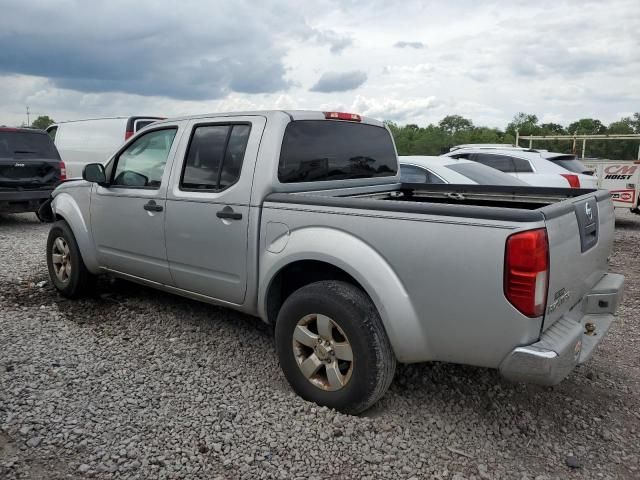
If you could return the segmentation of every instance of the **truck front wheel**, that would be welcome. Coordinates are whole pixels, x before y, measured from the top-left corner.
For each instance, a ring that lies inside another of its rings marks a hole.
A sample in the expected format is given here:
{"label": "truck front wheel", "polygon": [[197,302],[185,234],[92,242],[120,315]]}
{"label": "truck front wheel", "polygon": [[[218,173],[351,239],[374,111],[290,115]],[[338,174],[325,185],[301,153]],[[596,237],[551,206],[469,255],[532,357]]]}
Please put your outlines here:
{"label": "truck front wheel", "polygon": [[95,283],[95,276],[88,271],[85,265],[75,238],[69,226],[64,220],[55,222],[49,233],[47,243],[47,263],[50,279],[57,290],[64,296],[70,298],[75,298],[89,291]]}
{"label": "truck front wheel", "polygon": [[376,308],[366,294],[354,285],[338,281],[321,281],[302,287],[287,298],[278,315],[275,332],[277,353],[284,373],[293,390],[305,399],[346,413],[357,414],[367,409],[382,397],[391,383],[395,371],[396,359]]}

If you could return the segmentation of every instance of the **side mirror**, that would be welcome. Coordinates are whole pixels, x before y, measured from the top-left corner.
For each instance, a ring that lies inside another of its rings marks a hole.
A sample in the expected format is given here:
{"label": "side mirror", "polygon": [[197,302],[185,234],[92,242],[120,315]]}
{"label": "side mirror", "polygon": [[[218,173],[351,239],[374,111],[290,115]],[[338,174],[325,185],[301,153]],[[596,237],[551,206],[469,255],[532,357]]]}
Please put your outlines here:
{"label": "side mirror", "polygon": [[105,170],[103,165],[98,163],[91,163],[93,164],[88,164],[84,167],[83,172],[82,178],[89,182],[96,183],[100,185],[106,185],[106,177]]}

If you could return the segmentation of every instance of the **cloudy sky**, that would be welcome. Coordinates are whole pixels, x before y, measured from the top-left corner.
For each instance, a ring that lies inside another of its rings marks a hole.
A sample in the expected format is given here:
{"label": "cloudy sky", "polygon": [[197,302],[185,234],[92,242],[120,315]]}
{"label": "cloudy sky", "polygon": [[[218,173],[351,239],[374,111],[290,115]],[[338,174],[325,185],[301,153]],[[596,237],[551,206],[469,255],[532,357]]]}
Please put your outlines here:
{"label": "cloudy sky", "polygon": [[543,121],[566,123],[582,117],[596,117],[607,123],[640,109],[640,0],[579,1],[545,0],[531,1],[325,0],[312,2],[289,0],[187,0],[85,1],[63,0],[0,0],[0,124],[17,124],[26,121],[25,109],[28,104],[33,116],[48,114],[57,120],[119,115],[148,114],[169,116],[220,111],[291,108],[344,110],[402,123],[428,124],[454,112],[472,119],[476,124],[503,127],[519,111],[537,114]]}

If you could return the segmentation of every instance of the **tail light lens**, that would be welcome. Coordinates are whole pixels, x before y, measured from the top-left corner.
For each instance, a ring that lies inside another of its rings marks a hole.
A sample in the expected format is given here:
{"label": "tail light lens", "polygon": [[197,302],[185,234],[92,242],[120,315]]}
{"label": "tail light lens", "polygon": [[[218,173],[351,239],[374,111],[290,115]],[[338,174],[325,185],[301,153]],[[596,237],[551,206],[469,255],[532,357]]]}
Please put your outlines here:
{"label": "tail light lens", "polygon": [[572,174],[560,174],[568,181],[571,188],[580,188],[580,183],[578,175]]}
{"label": "tail light lens", "polygon": [[59,176],[61,181],[63,181],[67,179],[66,166],[64,162],[60,161],[58,165],[59,171],[60,171],[60,175]]}
{"label": "tail light lens", "polygon": [[126,131],[125,134],[125,140],[129,139],[132,135],[133,137],[134,132],[132,131]]}
{"label": "tail light lens", "polygon": [[544,228],[517,233],[509,237],[506,243],[504,285],[505,296],[514,307],[528,317],[537,317],[543,315],[546,307],[549,273],[549,250],[547,232]]}

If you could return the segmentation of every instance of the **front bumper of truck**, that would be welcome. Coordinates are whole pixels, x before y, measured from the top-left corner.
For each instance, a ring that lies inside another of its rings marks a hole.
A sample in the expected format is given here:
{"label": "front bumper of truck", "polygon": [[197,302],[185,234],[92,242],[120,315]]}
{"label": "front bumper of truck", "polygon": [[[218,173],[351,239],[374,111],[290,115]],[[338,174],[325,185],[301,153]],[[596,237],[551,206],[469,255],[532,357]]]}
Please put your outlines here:
{"label": "front bumper of truck", "polygon": [[616,274],[606,274],[578,304],[544,332],[539,341],[530,345],[517,347],[508,354],[499,367],[501,374],[506,378],[513,381],[549,385],[554,385],[560,382],[579,364],[586,362],[591,356],[596,347],[604,337],[615,318],[615,312],[622,298],[624,280],[624,276]]}

